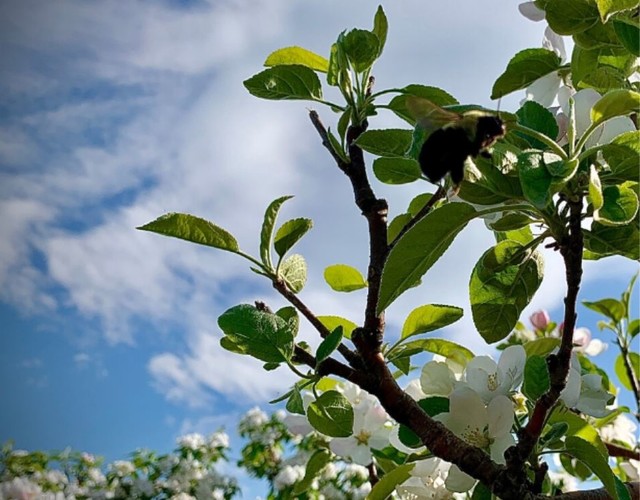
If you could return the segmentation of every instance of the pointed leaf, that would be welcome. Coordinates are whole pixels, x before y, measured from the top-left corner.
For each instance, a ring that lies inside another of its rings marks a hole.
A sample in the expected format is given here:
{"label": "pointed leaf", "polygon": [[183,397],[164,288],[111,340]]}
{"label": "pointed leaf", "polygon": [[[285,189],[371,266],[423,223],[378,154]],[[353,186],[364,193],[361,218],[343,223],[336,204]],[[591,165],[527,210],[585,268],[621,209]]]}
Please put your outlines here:
{"label": "pointed leaf", "polygon": [[305,286],[307,278],[307,268],[305,259],[300,254],[293,254],[285,259],[280,266],[280,273],[290,289],[295,293],[299,293]]}
{"label": "pointed leaf", "polygon": [[590,231],[585,231],[585,248],[594,254],[593,258],[599,258],[611,255],[620,255],[628,258],[634,260],[640,259],[640,232],[635,222],[622,226],[607,226],[594,221]]}
{"label": "pointed leaf", "polygon": [[623,133],[616,137],[602,149],[603,156],[610,168],[612,172],[602,172],[600,175],[610,183],[617,181],[628,181],[640,182],[640,169],[638,169],[638,159],[640,156],[640,131],[636,130]]}
{"label": "pointed leaf", "polygon": [[550,28],[556,33],[562,35],[572,35],[584,31],[599,22],[599,13],[595,5],[591,2],[584,0],[562,0],[547,2],[545,6],[546,18]]}
{"label": "pointed leaf", "polygon": [[524,382],[522,388],[523,393],[532,401],[536,401],[541,396],[550,388],[550,379],[546,361],[543,357],[536,355],[532,355],[527,358],[524,370]]}
{"label": "pointed leaf", "polygon": [[275,314],[285,320],[289,326],[292,333],[294,337],[297,336],[299,328],[300,320],[297,310],[292,306],[285,306],[276,311]]}
{"label": "pointed leaf", "polygon": [[357,326],[355,323],[345,318],[337,316],[326,315],[324,316],[318,316],[318,319],[330,332],[335,330],[339,325],[343,330],[343,334],[345,338],[350,338],[353,331]]}
{"label": "pointed leaf", "polygon": [[402,339],[415,335],[443,328],[459,320],[463,315],[463,309],[454,306],[429,304],[418,307],[409,314],[404,323],[401,334]]}
{"label": "pointed leaf", "polygon": [[328,71],[329,61],[325,58],[313,52],[298,46],[293,46],[279,49],[271,53],[267,58],[264,65],[268,67],[284,65],[299,65],[304,66],[313,70],[325,73]]}
{"label": "pointed leaf", "polygon": [[365,71],[371,67],[376,59],[380,51],[380,41],[376,35],[370,31],[358,29],[353,29],[346,34],[342,42],[344,50],[351,64],[356,72],[360,73]]}
{"label": "pointed leaf", "polygon": [[305,415],[303,401],[301,394],[300,389],[298,385],[294,385],[292,389],[291,394],[286,404],[286,410],[294,414]]}
{"label": "pointed leaf", "polygon": [[526,342],[523,346],[525,350],[528,357],[531,356],[536,355],[544,357],[550,353],[555,349],[559,347],[561,342],[559,338],[553,337],[544,337],[532,341]]}
{"label": "pointed leaf", "polygon": [[638,5],[638,0],[596,0],[597,7],[601,17],[603,23],[607,21],[611,15],[621,12],[625,10],[636,8]]}
{"label": "pointed leaf", "polygon": [[360,135],[355,143],[364,150],[377,156],[396,157],[403,157],[410,147],[412,140],[412,131],[403,129],[384,129],[380,130],[369,130]]}
{"label": "pointed leaf", "polygon": [[347,265],[339,264],[329,266],[325,269],[324,274],[325,280],[333,290],[340,292],[349,292],[368,287],[367,283],[363,276],[356,268]]}
{"label": "pointed leaf", "polygon": [[393,185],[411,183],[421,178],[421,171],[418,162],[413,159],[408,158],[388,157],[382,157],[376,159],[373,164],[373,170],[377,179],[384,183]]}
{"label": "pointed leaf", "polygon": [[331,460],[331,453],[325,449],[319,449],[314,452],[308,460],[303,479],[296,483],[291,494],[296,496],[304,493],[309,490],[315,478],[319,475],[322,470]]}
{"label": "pointed leaf", "polygon": [[395,97],[389,102],[388,107],[398,116],[413,125],[416,123],[415,117],[408,110],[406,102],[406,98],[410,95],[426,99],[439,106],[445,106],[458,104],[458,101],[452,96],[442,89],[435,87],[416,84],[412,84],[402,88],[403,94]]}
{"label": "pointed leaf", "polygon": [[382,54],[386,41],[387,37],[388,27],[388,23],[387,18],[381,5],[379,5],[375,15],[374,20],[373,32],[377,37],[379,42],[378,53],[378,57]]}
{"label": "pointed leaf", "polygon": [[415,466],[415,463],[408,463],[399,466],[388,472],[375,484],[367,496],[367,500],[386,500],[395,491],[396,487],[404,482],[411,477],[411,472]]}
{"label": "pointed leaf", "polygon": [[316,74],[313,70],[301,65],[289,65],[287,66],[276,66],[265,70],[244,81],[243,84],[252,95],[261,98],[275,100],[314,100],[322,98],[322,91],[321,84]]}
{"label": "pointed leaf", "polygon": [[622,19],[620,20],[615,19],[613,23],[614,30],[618,38],[624,47],[636,56],[640,58],[640,26],[631,19],[627,20]]}
{"label": "pointed leaf", "polygon": [[590,165],[589,184],[589,197],[591,201],[594,211],[598,210],[603,207],[604,200],[602,192],[602,185],[597,171],[594,165]]}
{"label": "pointed leaf", "polygon": [[491,99],[496,99],[517,90],[523,89],[539,78],[548,74],[556,70],[560,67],[561,61],[556,53],[547,49],[537,48],[535,49],[527,49],[518,53],[510,60],[504,73],[498,78],[494,84],[491,95]]}
{"label": "pointed leaf", "polygon": [[384,266],[377,311],[381,313],[385,309],[398,297],[417,282],[443,254],[457,235],[476,214],[475,209],[466,203],[449,203],[431,212],[408,231],[403,236],[392,249]]}
{"label": "pointed leaf", "polygon": [[316,354],[316,366],[323,361],[329,357],[337,348],[342,340],[343,336],[343,330],[342,326],[338,326],[321,342],[317,349]]}
{"label": "pointed leaf", "polygon": [[329,390],[320,395],[316,400],[309,404],[307,411],[307,417],[311,425],[319,432],[331,437],[347,437],[353,434],[354,411],[349,401],[340,393],[334,390]]}
{"label": "pointed leaf", "polygon": [[537,251],[527,250],[519,243],[506,239],[485,252],[474,268],[470,283],[470,296],[473,320],[481,336],[489,343],[497,342],[511,333],[524,309],[530,302],[542,281],[543,271],[542,257]]}
{"label": "pointed leaf", "polygon": [[293,197],[291,195],[281,197],[273,201],[267,208],[265,213],[261,231],[260,252],[261,258],[263,263],[267,268],[272,269],[273,267],[271,260],[270,249],[273,236],[273,232],[278,213],[282,204]]}
{"label": "pointed leaf", "polygon": [[204,219],[189,214],[173,213],[169,213],[145,225],[139,227],[136,229],[148,231],[189,241],[203,245],[217,248],[235,253],[239,253],[239,247],[235,238],[227,231]]}
{"label": "pointed leaf", "polygon": [[624,304],[616,299],[606,298],[594,302],[586,301],[582,302],[584,306],[601,314],[612,320],[616,323],[620,321],[624,317],[626,313]]}
{"label": "pointed leaf", "polygon": [[594,104],[591,110],[591,121],[595,124],[599,124],[611,118],[618,116],[624,116],[638,111],[640,107],[640,93],[631,90],[623,89],[616,89],[610,91]]}
{"label": "pointed leaf", "polygon": [[312,219],[302,218],[297,218],[285,222],[277,231],[274,242],[274,247],[278,255],[281,257],[290,249],[294,246],[297,241],[301,238],[312,228],[313,224]]}
{"label": "pointed leaf", "polygon": [[[630,380],[624,360],[623,354],[619,354],[615,361],[614,367],[617,377],[625,388],[629,390],[634,390]],[[640,355],[634,352],[628,352],[628,355],[632,371],[635,373],[636,380],[640,380]]]}
{"label": "pointed leaf", "polygon": [[278,363],[290,360],[293,351],[293,335],[289,326],[283,319],[276,315],[262,311],[251,305],[243,304],[229,309],[218,318],[218,324],[230,341],[245,353],[268,363]]}
{"label": "pointed leaf", "polygon": [[464,367],[475,355],[470,350],[454,342],[443,339],[437,339],[429,338],[427,339],[410,341],[400,345],[391,351],[388,356],[389,361],[396,361],[405,358],[409,358],[414,355],[426,352],[440,355],[447,358]]}
{"label": "pointed leaf", "polygon": [[[519,124],[542,133],[551,139],[556,140],[559,130],[555,117],[550,111],[535,101],[526,101],[516,113]],[[541,149],[545,149],[545,144],[524,134],[518,133],[518,135],[522,137],[530,143],[532,148]]]}
{"label": "pointed leaf", "polygon": [[603,205],[596,215],[594,215],[594,219],[601,223],[606,225],[617,226],[625,225],[631,222],[635,217],[638,211],[638,198],[635,192],[630,188],[623,185],[617,185],[613,186],[606,186],[603,191]]}
{"label": "pointed leaf", "polygon": [[551,201],[551,191],[552,177],[544,164],[543,157],[539,152],[526,151],[518,156],[518,171],[523,193],[526,199],[538,208],[544,209]]}
{"label": "pointed leaf", "polygon": [[572,436],[566,437],[565,448],[567,453],[580,461],[585,465],[601,480],[607,491],[612,498],[616,499],[620,499],[615,483],[614,474],[609,466],[605,457],[590,443],[578,437]]}

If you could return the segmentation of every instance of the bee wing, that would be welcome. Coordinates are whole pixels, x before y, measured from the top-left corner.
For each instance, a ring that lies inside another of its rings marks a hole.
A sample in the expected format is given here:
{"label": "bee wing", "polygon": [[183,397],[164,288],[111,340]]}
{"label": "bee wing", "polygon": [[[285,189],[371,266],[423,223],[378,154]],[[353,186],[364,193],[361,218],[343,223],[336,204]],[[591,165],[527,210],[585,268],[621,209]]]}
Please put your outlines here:
{"label": "bee wing", "polygon": [[458,113],[446,110],[435,104],[427,99],[411,95],[406,95],[406,106],[410,114],[416,121],[422,127],[430,133],[449,124],[457,122],[463,117]]}

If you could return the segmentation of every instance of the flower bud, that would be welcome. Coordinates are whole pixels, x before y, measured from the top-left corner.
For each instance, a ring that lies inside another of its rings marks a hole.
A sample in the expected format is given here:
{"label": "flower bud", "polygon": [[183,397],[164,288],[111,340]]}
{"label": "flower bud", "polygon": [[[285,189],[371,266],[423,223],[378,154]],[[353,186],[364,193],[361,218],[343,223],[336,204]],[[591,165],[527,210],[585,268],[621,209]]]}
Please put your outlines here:
{"label": "flower bud", "polygon": [[545,330],[550,321],[550,317],[546,310],[540,310],[535,312],[531,315],[529,319],[533,327],[539,330]]}

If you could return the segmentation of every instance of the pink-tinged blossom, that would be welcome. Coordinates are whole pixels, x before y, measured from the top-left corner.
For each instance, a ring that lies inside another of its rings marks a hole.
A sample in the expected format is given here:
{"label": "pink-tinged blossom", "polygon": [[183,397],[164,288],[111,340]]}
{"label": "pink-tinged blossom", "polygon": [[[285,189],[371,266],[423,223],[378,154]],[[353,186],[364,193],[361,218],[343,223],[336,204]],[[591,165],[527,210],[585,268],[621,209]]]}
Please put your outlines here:
{"label": "pink-tinged blossom", "polygon": [[529,318],[529,320],[533,327],[539,330],[545,330],[550,322],[550,316],[546,310],[538,310],[532,314]]}
{"label": "pink-tinged blossom", "polygon": [[593,339],[589,329],[582,327],[574,330],[573,340],[574,350],[581,352],[590,356],[595,356],[603,352],[608,348],[607,344],[598,339]]}

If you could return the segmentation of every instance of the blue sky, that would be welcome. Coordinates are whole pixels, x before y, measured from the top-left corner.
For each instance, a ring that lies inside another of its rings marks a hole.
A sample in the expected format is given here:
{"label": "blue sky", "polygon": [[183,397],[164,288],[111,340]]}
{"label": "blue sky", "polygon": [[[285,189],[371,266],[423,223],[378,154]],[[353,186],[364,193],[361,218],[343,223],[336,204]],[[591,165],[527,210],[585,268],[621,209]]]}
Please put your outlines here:
{"label": "blue sky", "polygon": [[[256,404],[262,406],[294,380],[286,371],[266,375],[258,362],[220,350],[216,318],[230,306],[260,299],[278,308],[283,302],[235,257],[133,229],[168,211],[190,212],[210,219],[233,232],[245,250],[256,253],[263,211],[271,200],[288,193],[297,196],[284,207],[282,217],[312,217],[316,226],[297,249],[309,261],[309,282],[301,297],[319,314],[337,314],[359,321],[363,294],[333,294],[321,278],[325,266],[342,262],[365,270],[365,228],[343,176],[331,163],[307,118],[308,103],[259,101],[247,94],[241,82],[260,70],[265,57],[276,48],[298,44],[324,55],[342,29],[371,26],[376,4],[364,1],[315,0],[141,1],[134,2],[62,0],[55,2],[24,0],[0,4],[0,216],[0,396],[5,403],[0,416],[0,442],[12,438],[20,448],[59,449],[68,445],[116,459],[141,446],[168,452],[179,434],[190,431],[211,432],[224,425],[231,433],[239,415]],[[408,0],[384,5],[391,24],[387,48],[375,71],[378,89],[416,83],[440,86],[464,102],[489,105],[490,86],[517,50],[540,46],[544,27],[520,17],[515,0],[484,2],[461,0],[437,3]],[[430,284],[409,292],[388,311],[389,335],[395,335],[408,311],[425,302],[448,303],[465,307],[466,317],[447,331],[447,335],[479,352],[489,352],[471,325],[466,287],[472,266],[492,240],[480,222],[468,228],[426,278]],[[618,258],[587,265],[583,299],[620,294],[637,266]],[[548,253],[546,278],[530,309],[550,308],[557,319],[564,289],[562,268],[556,254]],[[390,202],[392,215],[403,212],[409,200],[427,187],[374,185]],[[393,117],[381,115],[371,127],[401,126]],[[595,330],[595,318],[582,310],[579,323]],[[521,95],[502,100],[502,109],[513,111]],[[317,108],[326,124],[332,125],[336,117],[326,108]],[[300,333],[311,344],[318,343],[309,326]]]}

